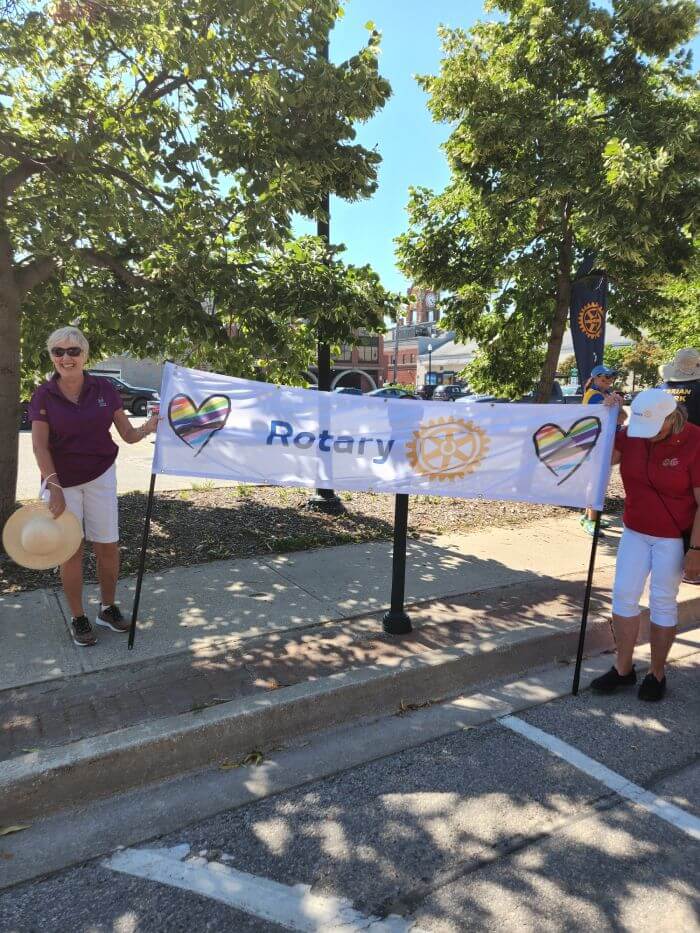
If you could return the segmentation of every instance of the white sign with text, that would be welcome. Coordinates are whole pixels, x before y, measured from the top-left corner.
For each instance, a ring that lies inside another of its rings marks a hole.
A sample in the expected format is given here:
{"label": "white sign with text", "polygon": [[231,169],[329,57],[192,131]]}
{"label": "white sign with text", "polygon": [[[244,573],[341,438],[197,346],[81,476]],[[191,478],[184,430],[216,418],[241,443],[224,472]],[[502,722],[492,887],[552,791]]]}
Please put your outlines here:
{"label": "white sign with text", "polygon": [[316,488],[525,501],[602,509],[608,479],[616,422],[616,411],[600,406],[441,402],[370,397],[285,387],[188,369],[167,363],[161,391],[161,423],[157,432],[153,469],[155,473],[214,478],[250,483]]}

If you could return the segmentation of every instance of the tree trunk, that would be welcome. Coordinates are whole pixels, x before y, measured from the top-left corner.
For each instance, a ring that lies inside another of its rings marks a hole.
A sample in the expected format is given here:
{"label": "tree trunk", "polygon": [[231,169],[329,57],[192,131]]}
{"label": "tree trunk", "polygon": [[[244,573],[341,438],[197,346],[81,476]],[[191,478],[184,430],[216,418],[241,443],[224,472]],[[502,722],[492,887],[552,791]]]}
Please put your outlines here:
{"label": "tree trunk", "polygon": [[0,275],[0,530],[15,507],[18,460],[19,397],[20,377],[20,300],[13,283],[5,276]]}
{"label": "tree trunk", "polygon": [[567,198],[562,206],[562,237],[559,250],[559,255],[555,309],[547,350],[536,395],[536,402],[546,403],[550,400],[569,312],[571,295],[573,255],[573,237],[570,225],[570,204]]}

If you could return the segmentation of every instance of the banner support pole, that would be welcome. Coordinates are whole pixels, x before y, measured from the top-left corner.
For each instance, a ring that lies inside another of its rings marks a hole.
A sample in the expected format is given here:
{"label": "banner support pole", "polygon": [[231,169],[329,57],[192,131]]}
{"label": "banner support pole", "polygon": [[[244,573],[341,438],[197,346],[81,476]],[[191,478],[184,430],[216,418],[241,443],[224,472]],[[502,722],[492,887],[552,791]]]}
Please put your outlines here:
{"label": "banner support pole", "polygon": [[602,511],[598,511],[596,516],[593,539],[591,548],[587,580],[583,605],[580,631],[572,689],[572,695],[578,696],[581,669],[592,587],[594,569],[597,547],[600,535],[600,527],[602,515]]}
{"label": "banner support pole", "polygon": [[156,474],[152,472],[148,496],[141,550],[130,627],[128,641],[128,650],[132,650],[134,643],[138,611],[145,566],[145,561],[149,535],[155,484],[156,478]]}
{"label": "banner support pole", "polygon": [[391,609],[383,616],[383,629],[385,633],[392,635],[399,635],[406,634],[412,631],[411,621],[404,608],[406,560],[407,527],[409,495],[405,494],[396,494],[395,499],[394,532],[393,542],[392,567]]}

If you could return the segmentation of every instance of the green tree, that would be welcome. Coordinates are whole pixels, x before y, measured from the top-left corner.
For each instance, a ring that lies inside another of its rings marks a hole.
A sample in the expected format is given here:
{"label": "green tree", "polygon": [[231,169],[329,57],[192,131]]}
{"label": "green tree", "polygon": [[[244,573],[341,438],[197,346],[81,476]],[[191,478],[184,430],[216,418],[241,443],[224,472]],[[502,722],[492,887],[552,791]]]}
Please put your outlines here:
{"label": "green tree", "polygon": [[617,370],[620,374],[620,379],[624,384],[629,376],[629,368],[626,361],[627,357],[628,346],[609,347],[604,347],[604,358],[603,362],[607,365]]}
{"label": "green tree", "polygon": [[220,286],[221,303],[218,318],[229,325],[231,339],[220,347],[199,346],[190,348],[188,358],[196,365],[207,363],[224,371],[259,377],[289,384],[302,382],[301,374],[314,362],[318,339],[335,346],[351,341],[359,327],[382,333],[385,316],[393,314],[400,299],[383,288],[377,274],[368,266],[346,265],[340,257],[344,247],[328,247],[322,240],[312,236],[293,240],[261,257],[248,271],[247,282],[239,276],[236,289],[232,291],[225,277]]}
{"label": "green tree", "polygon": [[685,275],[670,279],[661,291],[665,300],[662,304],[652,310],[647,330],[650,338],[656,342],[665,353],[666,361],[670,360],[676,351],[684,347],[693,347],[700,350],[700,243],[696,243],[696,251],[692,262]]}
{"label": "green tree", "polygon": [[[97,347],[115,347],[165,355],[203,344],[228,352],[229,337],[219,315],[206,315],[201,302],[212,290],[219,294],[222,311],[238,311],[262,252],[288,241],[292,214],[319,216],[324,191],[349,199],[369,196],[375,189],[379,155],[356,144],[353,123],[369,118],[386,100],[390,89],[377,71],[378,35],[372,30],[367,45],[342,64],[328,63],[319,53],[341,8],[339,0],[231,0],[146,0],[136,5],[123,0],[59,0],[51,7],[25,8],[6,1],[0,11],[0,466],[0,522],[12,504],[16,473],[20,339],[29,352],[49,327],[75,318],[86,326]],[[235,356],[242,369],[267,356],[271,323],[258,315],[239,315],[250,343]]]}
{"label": "green tree", "polygon": [[569,355],[564,360],[559,363],[558,372],[563,379],[570,379],[575,371],[577,371],[577,365],[575,355]]}
{"label": "green tree", "polygon": [[642,388],[658,385],[660,379],[658,370],[660,365],[666,361],[666,355],[657,345],[644,338],[631,346],[623,348],[621,356],[622,366],[632,378],[635,388]]}
{"label": "green tree", "polygon": [[548,399],[566,326],[573,275],[582,257],[593,251],[597,267],[606,269],[611,279],[610,318],[626,332],[639,332],[651,308],[663,301],[662,285],[668,274],[680,274],[693,252],[692,227],[698,220],[700,152],[698,125],[698,82],[682,45],[692,37],[699,13],[693,0],[615,0],[605,9],[587,0],[495,0],[489,6],[502,14],[492,21],[479,23],[470,31],[441,29],[444,56],[439,76],[419,79],[429,94],[433,117],[454,127],[445,148],[451,169],[450,185],[440,194],[421,188],[412,191],[409,204],[410,228],[399,240],[399,261],[406,274],[446,293],[447,321],[463,339],[475,339],[480,345],[479,366],[484,385],[526,392],[539,375],[538,399]]}

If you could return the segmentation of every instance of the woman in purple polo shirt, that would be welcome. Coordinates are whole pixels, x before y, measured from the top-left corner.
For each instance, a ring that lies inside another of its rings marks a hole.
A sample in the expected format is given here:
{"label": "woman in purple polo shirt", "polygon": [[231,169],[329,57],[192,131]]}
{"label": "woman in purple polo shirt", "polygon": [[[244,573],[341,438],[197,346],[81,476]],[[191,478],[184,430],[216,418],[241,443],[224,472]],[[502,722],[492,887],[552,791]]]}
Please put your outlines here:
{"label": "woman in purple polo shirt", "polygon": [[[52,514],[57,518],[66,509],[74,513],[84,526],[85,539],[93,543],[102,603],[95,622],[118,632],[127,632],[129,627],[115,602],[119,569],[118,512],[115,462],[118,449],[109,432],[113,424],[125,442],[136,443],[157,429],[158,415],[153,415],[141,428],[135,429],[124,412],[119,394],[108,380],[83,372],[89,350],[88,341],[77,327],[62,327],[48,337],[47,346],[55,368],[53,376],[36,390],[29,405],[33,447]],[[74,642],[81,646],[95,645],[96,638],[83,606],[83,545],[60,569],[63,587],[72,617],[71,628]]]}

